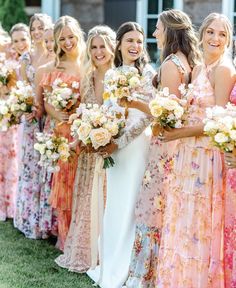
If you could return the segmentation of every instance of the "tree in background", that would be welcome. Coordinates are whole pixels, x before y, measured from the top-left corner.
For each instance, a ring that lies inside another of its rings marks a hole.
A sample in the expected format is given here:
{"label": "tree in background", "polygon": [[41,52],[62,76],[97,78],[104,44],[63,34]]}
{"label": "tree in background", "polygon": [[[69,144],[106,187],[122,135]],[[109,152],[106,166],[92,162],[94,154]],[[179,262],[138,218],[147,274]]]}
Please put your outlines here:
{"label": "tree in background", "polygon": [[24,9],[25,7],[25,1],[23,0],[0,0],[0,22],[5,30],[9,31],[13,25],[20,22],[24,23],[28,23],[28,18]]}

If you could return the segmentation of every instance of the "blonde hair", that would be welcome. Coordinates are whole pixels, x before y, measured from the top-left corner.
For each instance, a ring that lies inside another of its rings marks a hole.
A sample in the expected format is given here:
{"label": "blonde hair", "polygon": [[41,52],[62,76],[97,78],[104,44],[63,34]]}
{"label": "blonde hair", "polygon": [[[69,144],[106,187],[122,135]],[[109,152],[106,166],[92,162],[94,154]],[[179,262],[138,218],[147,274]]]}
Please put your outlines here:
{"label": "blonde hair", "polygon": [[22,31],[20,32],[25,32],[29,38],[30,40],[31,38],[29,28],[26,24],[22,23],[18,23],[13,26],[12,27],[9,33],[12,38],[12,34],[15,32]]}
{"label": "blonde hair", "polygon": [[83,63],[86,47],[84,39],[84,34],[80,26],[80,25],[76,19],[70,16],[61,16],[56,22],[54,26],[54,32],[53,30],[55,43],[54,46],[54,51],[56,55],[56,67],[57,67],[61,59],[61,58],[65,53],[60,47],[59,43],[59,39],[63,28],[66,27],[70,28],[73,34],[74,34],[78,41],[77,45],[78,53],[78,58],[81,64],[82,63]]}
{"label": "blonde hair", "polygon": [[202,24],[199,29],[199,35],[200,43],[202,46],[202,42],[204,33],[211,23],[215,20],[221,20],[221,21],[224,25],[227,35],[227,45],[228,49],[230,47],[232,43],[233,31],[231,23],[229,19],[225,15],[217,13],[211,13],[204,19]]}
{"label": "blonde hair", "polygon": [[98,25],[89,30],[86,45],[86,51],[85,66],[82,80],[81,89],[81,93],[83,100],[89,92],[91,88],[93,73],[95,69],[96,71],[96,67],[92,60],[91,53],[91,48],[92,42],[95,37],[99,37],[103,39],[106,48],[111,55],[111,59],[110,61],[111,67],[114,60],[114,56],[116,41],[116,35],[115,31],[110,28],[109,26],[105,25]]}

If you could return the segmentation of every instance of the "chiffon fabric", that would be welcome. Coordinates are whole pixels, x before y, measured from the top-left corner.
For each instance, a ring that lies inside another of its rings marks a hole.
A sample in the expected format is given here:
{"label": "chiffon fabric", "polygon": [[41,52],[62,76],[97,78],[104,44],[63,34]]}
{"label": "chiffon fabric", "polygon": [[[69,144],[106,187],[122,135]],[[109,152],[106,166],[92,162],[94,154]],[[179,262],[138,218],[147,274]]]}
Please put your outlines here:
{"label": "chiffon fabric", "polygon": [[13,125],[8,131],[4,132],[0,132],[0,160],[1,158],[0,165],[0,221],[4,221],[8,218],[13,218],[15,209],[15,198],[18,185],[18,151],[17,147],[18,139],[18,127]]}
{"label": "chiffon fabric", "polygon": [[[147,287],[155,287],[157,276],[157,270],[158,256],[160,244],[163,219],[163,214],[165,203],[165,195],[168,188],[168,181],[171,176],[176,148],[177,141],[172,141],[168,143],[163,143],[155,136],[153,136],[151,142],[148,154],[148,162],[144,176],[135,209],[136,229],[135,240],[132,253],[128,279],[126,282],[126,288]],[[180,74],[181,79],[187,83],[189,80],[189,76],[180,60],[175,54],[171,54],[162,62],[164,63],[169,60],[175,64]],[[159,74],[160,76],[161,68],[160,66]]]}
{"label": "chiffon fabric", "polygon": [[[162,288],[219,288],[224,287],[223,258],[223,197],[224,199],[223,166],[222,155],[218,149],[211,146],[209,138],[204,136],[199,137],[194,137],[184,138],[179,141],[176,149],[177,155],[174,162],[173,177],[170,182],[168,192],[166,195],[166,205],[164,213],[162,235],[159,256],[159,262],[157,272],[157,281],[156,286]],[[188,126],[198,124],[202,124],[202,120],[205,116],[205,108],[215,105],[214,91],[208,78],[209,71],[216,63],[211,66],[202,66],[201,70],[194,82],[193,104],[190,109]]]}
{"label": "chiffon fabric", "polygon": [[[107,169],[107,195],[103,226],[103,232],[101,238],[100,265],[95,268],[88,271],[88,275],[103,288],[121,288],[127,279],[131,255],[135,234],[135,216],[134,218],[135,205],[147,162],[148,151],[150,143],[150,134],[145,131],[146,127],[150,124],[150,119],[143,113],[135,109],[129,109],[126,127],[122,136],[117,141],[119,149],[112,156],[115,162],[114,167]],[[149,102],[153,96],[152,79],[154,72],[148,64],[144,69],[143,76],[145,80],[145,85],[143,90],[145,96],[144,101]],[[123,66],[116,69],[129,69],[129,66]],[[105,90],[110,88],[105,86]],[[114,72],[109,70],[107,73]]]}
{"label": "chiffon fabric", "polygon": [[[51,207],[57,211],[58,233],[58,241],[56,246],[61,250],[64,250],[64,245],[68,232],[71,220],[72,204],[72,198],[75,176],[77,165],[77,158],[78,158],[75,154],[69,161],[65,162],[59,161],[58,165],[60,168],[59,172],[53,174],[51,191],[50,200]],[[76,77],[72,75],[67,74],[61,71],[56,70],[48,75],[46,81],[50,86],[55,80],[60,78],[61,80],[71,86],[73,81],[79,82],[80,80]],[[70,130],[70,123],[63,122],[56,125],[55,131],[58,136],[62,136],[68,139],[69,143],[73,141]]]}
{"label": "chiffon fabric", "polygon": [[[51,206],[49,202],[49,197],[51,192],[52,180],[52,175],[54,175],[42,166],[39,177],[41,185],[40,195],[39,214],[39,222],[40,230],[42,234],[42,238],[47,238],[52,234],[57,236],[57,222],[56,211]],[[56,124],[54,119],[49,115],[47,114],[45,121],[45,124],[43,128],[43,133],[53,134],[53,130]],[[51,89],[51,74],[44,74],[41,81],[39,85],[42,87],[44,92]]]}
{"label": "chiffon fabric", "polygon": [[[93,153],[87,153],[83,150],[79,156],[75,179],[73,195],[72,218],[64,249],[64,253],[54,260],[58,265],[71,271],[78,272],[86,272],[91,266],[91,202],[93,182],[95,165],[97,157],[97,154]],[[85,103],[98,104],[94,92],[93,81],[91,81],[89,91],[86,95],[85,99]],[[104,190],[105,188],[105,182],[104,184]]]}
{"label": "chiffon fabric", "polygon": [[[20,155],[21,155],[21,159],[19,167],[19,180],[17,193],[16,198],[16,209],[14,217],[14,226],[22,232],[26,237],[34,239],[38,239],[42,237],[39,227],[39,212],[40,190],[39,173],[40,175],[40,167],[38,163],[40,155],[34,148],[34,145],[37,141],[36,135],[39,131],[39,122],[29,122],[23,118],[23,121],[21,129],[21,139],[22,143]],[[21,56],[20,60],[25,64],[26,70],[26,74],[29,82],[34,88],[34,81],[35,71],[32,65],[31,61],[32,61],[30,53],[26,53]]]}
{"label": "chiffon fabric", "polygon": [[[224,240],[224,253],[225,275],[225,288],[236,288],[236,168],[226,170],[226,183],[225,206],[225,217]],[[230,101],[234,104],[236,104],[236,86],[234,86],[230,97]]]}

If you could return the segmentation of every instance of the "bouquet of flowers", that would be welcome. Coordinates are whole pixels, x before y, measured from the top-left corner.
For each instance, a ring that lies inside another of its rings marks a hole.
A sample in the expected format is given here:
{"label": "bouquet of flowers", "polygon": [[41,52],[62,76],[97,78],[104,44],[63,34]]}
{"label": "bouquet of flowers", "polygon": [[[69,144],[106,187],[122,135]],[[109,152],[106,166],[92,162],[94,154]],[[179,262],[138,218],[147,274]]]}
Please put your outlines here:
{"label": "bouquet of flowers", "polygon": [[[100,106],[96,104],[80,104],[79,108],[77,108],[76,114],[71,115],[70,121],[72,121],[71,132],[72,136],[78,138],[86,146],[90,145],[95,151],[100,147],[105,146],[111,142],[112,138],[118,137],[122,128],[124,128],[125,124],[125,115],[120,111],[124,111],[118,107],[108,107],[104,105]],[[108,168],[114,165],[114,161],[111,156],[104,159],[104,168]]]}
{"label": "bouquet of flowers", "polygon": [[15,80],[15,73],[14,71],[17,67],[17,62],[13,60],[7,60],[4,55],[4,53],[1,53],[0,60],[0,86],[7,85],[12,81]]}
{"label": "bouquet of flowers", "polygon": [[7,131],[11,126],[16,124],[18,123],[18,119],[15,114],[11,111],[11,102],[10,104],[8,100],[0,100],[0,131]]}
{"label": "bouquet of flowers", "polygon": [[68,159],[70,155],[70,151],[68,141],[66,138],[62,137],[58,137],[54,135],[45,133],[37,133],[36,137],[37,137],[38,142],[34,144],[34,149],[40,152],[40,161],[37,163],[41,166],[44,167],[50,172],[58,172],[60,168],[57,164],[59,160],[66,162]]}
{"label": "bouquet of flowers", "polygon": [[121,67],[114,70],[115,69],[110,69],[107,74],[104,83],[106,90],[103,94],[103,100],[107,100],[111,98],[116,99],[120,99],[124,97],[129,101],[133,100],[138,98],[139,90],[141,87],[142,79],[138,72],[138,70],[134,67],[128,67],[124,66],[126,67]]}
{"label": "bouquet of flowers", "polygon": [[9,101],[11,104],[11,111],[15,114],[19,116],[20,116],[24,113],[32,113],[34,108],[34,102],[35,94],[33,89],[31,85],[30,86],[27,82],[21,81],[16,81],[16,86],[12,88],[10,92]]}
{"label": "bouquet of flowers", "polygon": [[190,83],[186,88],[185,84],[181,84],[179,88],[181,94],[181,98],[179,98],[175,95],[169,93],[169,89],[166,87],[158,91],[156,98],[149,103],[149,106],[151,113],[155,118],[155,123],[159,125],[159,127],[181,128],[185,122],[188,109],[192,99],[192,91],[193,87]]}
{"label": "bouquet of flowers", "polygon": [[204,133],[210,137],[212,144],[220,149],[225,152],[236,152],[236,106],[230,103],[228,103],[225,108],[219,106],[215,106],[211,108],[206,108],[206,117],[203,122],[205,123],[204,129]]}
{"label": "bouquet of flowers", "polygon": [[58,78],[53,82],[52,87],[52,91],[46,91],[44,95],[44,100],[48,103],[52,105],[55,109],[59,111],[59,110],[67,112],[71,111],[74,107],[78,100],[80,95],[78,91],[79,87],[79,82],[73,81],[70,87],[66,82],[64,82],[59,78]]}

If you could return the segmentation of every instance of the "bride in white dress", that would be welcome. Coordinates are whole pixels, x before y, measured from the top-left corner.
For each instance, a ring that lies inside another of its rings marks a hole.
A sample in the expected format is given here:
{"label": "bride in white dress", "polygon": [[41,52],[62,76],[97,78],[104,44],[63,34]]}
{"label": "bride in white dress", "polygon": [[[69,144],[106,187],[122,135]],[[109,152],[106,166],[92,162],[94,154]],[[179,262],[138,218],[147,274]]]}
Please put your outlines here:
{"label": "bride in white dress", "polygon": [[[134,215],[135,205],[145,169],[150,139],[150,134],[146,128],[150,124],[150,120],[147,115],[135,109],[129,108],[126,127],[122,136],[107,147],[101,152],[111,154],[115,162],[115,166],[107,170],[107,198],[103,224],[103,232],[101,238],[100,265],[95,268],[88,271],[88,275],[103,288],[121,288],[127,277],[135,234],[135,222]],[[155,73],[151,66],[147,64],[147,56],[144,47],[144,34],[142,28],[136,23],[132,22],[128,22],[121,25],[117,32],[117,46],[115,52],[115,64],[116,68],[107,72],[107,76],[111,73],[120,69],[125,70],[135,66],[144,79],[143,98],[144,102],[149,102],[153,96],[152,78]],[[105,86],[105,90],[110,88]]]}

